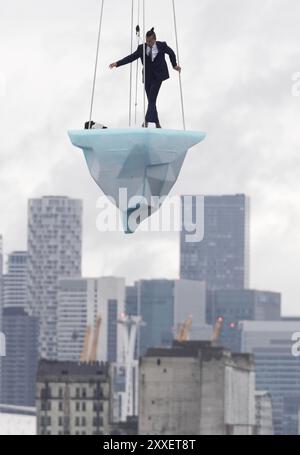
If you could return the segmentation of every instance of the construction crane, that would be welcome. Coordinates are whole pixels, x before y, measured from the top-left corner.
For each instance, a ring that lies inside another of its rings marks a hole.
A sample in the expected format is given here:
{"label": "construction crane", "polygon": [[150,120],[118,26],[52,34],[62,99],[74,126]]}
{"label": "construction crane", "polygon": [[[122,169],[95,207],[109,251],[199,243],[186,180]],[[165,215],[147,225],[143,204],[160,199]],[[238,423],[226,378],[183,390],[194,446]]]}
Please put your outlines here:
{"label": "construction crane", "polygon": [[219,317],[216,321],[214,327],[213,336],[212,334],[211,342],[213,346],[217,346],[218,342],[220,338],[224,319],[223,317]]}
{"label": "construction crane", "polygon": [[101,316],[98,316],[96,322],[95,332],[93,342],[91,351],[89,361],[94,362],[98,361],[97,360],[97,354],[99,339],[100,335],[100,331],[102,320]]}
{"label": "construction crane", "polygon": [[87,326],[85,334],[84,342],[83,347],[80,358],[81,363],[82,362],[88,362],[89,360],[89,349],[92,332],[92,328],[91,326]]}
{"label": "construction crane", "polygon": [[97,360],[97,353],[100,335],[101,324],[102,322],[102,317],[99,315],[97,318],[94,332],[94,336],[91,348],[90,345],[93,331],[91,325],[87,326],[84,341],[83,348],[81,353],[80,360],[82,362],[88,363],[89,362],[96,362]]}
{"label": "construction crane", "polygon": [[180,324],[176,335],[176,340],[180,342],[188,341],[190,332],[192,325],[193,319],[192,315],[190,315],[187,320],[186,320]]}

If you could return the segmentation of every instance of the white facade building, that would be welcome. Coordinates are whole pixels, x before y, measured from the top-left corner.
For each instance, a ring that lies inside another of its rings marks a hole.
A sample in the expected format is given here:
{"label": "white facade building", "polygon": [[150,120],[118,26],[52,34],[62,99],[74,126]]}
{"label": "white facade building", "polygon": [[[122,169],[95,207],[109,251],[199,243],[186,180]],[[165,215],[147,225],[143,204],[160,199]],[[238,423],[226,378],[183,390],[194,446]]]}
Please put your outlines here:
{"label": "white facade building", "polygon": [[90,335],[88,343],[90,349],[92,345],[96,334],[95,329],[97,318],[100,317],[101,321],[97,346],[97,361],[103,361],[116,362],[118,363],[122,361],[122,340],[121,327],[117,324],[118,319],[125,310],[125,278],[106,277],[102,278],[61,279],[59,282],[58,301],[58,323],[57,327],[58,345],[58,361],[79,361],[83,350],[85,337],[90,327]]}

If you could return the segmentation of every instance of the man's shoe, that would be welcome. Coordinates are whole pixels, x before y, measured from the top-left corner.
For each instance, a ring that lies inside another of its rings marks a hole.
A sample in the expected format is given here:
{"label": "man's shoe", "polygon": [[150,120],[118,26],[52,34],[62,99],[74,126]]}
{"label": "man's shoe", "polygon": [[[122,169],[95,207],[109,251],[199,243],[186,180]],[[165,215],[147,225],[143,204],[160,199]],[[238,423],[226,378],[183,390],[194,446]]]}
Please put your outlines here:
{"label": "man's shoe", "polygon": [[160,128],[161,129],[162,128],[160,124],[161,123],[156,123],[156,128]]}
{"label": "man's shoe", "polygon": [[148,122],[144,122],[142,125],[142,128],[148,128]]}

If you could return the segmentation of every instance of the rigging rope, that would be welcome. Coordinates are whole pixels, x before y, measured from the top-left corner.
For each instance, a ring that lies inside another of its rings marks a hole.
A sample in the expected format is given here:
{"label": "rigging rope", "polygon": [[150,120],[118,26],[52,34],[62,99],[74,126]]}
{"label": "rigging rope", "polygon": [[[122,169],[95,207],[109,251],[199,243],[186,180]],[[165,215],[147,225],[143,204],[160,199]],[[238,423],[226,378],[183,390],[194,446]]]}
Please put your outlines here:
{"label": "rigging rope", "polygon": [[[178,39],[177,22],[175,0],[172,0],[173,6],[174,25],[175,29],[176,44],[177,52],[178,65],[180,66],[179,47]],[[181,103],[182,117],[183,125],[183,129],[186,130],[185,112],[183,94],[182,82],[181,73],[179,73],[179,81],[180,91]]]}
{"label": "rigging rope", "polygon": [[[135,96],[135,127],[137,123],[137,115],[138,97],[138,87],[139,69],[139,59],[137,60],[136,69],[136,77]],[[138,24],[136,28],[137,42],[138,47],[140,43],[140,27]],[[140,9],[140,0],[138,2],[138,21],[139,23]]]}
{"label": "rigging rope", "polygon": [[[101,0],[101,4],[99,26],[97,44],[96,56],[92,91],[89,121],[89,129],[91,127],[95,92],[100,45],[102,27],[104,4],[104,0]],[[146,31],[145,25],[146,5],[146,1],[143,0],[143,77],[144,86],[143,107],[143,111],[144,123],[146,123],[146,70],[146,45],[145,41]],[[179,46],[175,0],[172,0],[175,33],[178,64],[180,66]],[[132,123],[132,92],[133,78],[132,63],[130,66],[130,82],[129,105],[129,127]],[[179,80],[181,104],[183,127],[184,131],[186,129],[185,112],[181,74],[179,72]],[[133,31],[134,9],[134,0],[132,0],[131,23],[131,54],[133,51]],[[136,83],[135,106],[135,122],[136,124],[137,110],[138,75],[138,61],[137,63]],[[136,29],[139,44],[140,41],[140,29],[138,25]],[[140,9],[140,0],[138,0],[138,19],[139,21]]]}
{"label": "rigging rope", "polygon": [[[132,94],[133,74],[133,70],[132,63],[130,63],[130,82],[129,101],[129,127],[131,127],[132,119]],[[134,53],[133,52],[133,31],[134,11],[134,0],[132,0],[131,17],[131,50],[130,54]]]}
{"label": "rigging rope", "polygon": [[100,13],[100,17],[98,35],[97,45],[96,58],[95,64],[94,75],[92,93],[90,111],[89,124],[89,128],[91,128],[93,109],[94,99],[96,82],[97,74],[98,61],[99,57],[100,42],[102,27],[103,12],[104,6],[104,0],[102,0]]}
{"label": "rigging rope", "polygon": [[146,126],[146,80],[146,47],[145,38],[146,34],[145,23],[145,0],[143,0],[143,61],[144,67],[143,71],[144,71],[143,75],[144,85],[143,103],[144,117],[144,126]]}

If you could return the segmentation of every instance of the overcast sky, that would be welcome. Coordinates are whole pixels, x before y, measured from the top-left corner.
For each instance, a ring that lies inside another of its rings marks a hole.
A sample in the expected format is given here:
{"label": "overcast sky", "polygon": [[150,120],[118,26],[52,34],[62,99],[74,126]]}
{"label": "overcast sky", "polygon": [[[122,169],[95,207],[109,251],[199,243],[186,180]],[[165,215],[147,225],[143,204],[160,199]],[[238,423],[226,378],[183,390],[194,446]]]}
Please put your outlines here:
{"label": "overcast sky", "polygon": [[[300,256],[300,98],[291,96],[292,75],[300,70],[300,0],[177,0],[178,25],[183,84],[188,129],[207,131],[207,140],[189,152],[173,194],[226,194],[245,193],[251,197],[251,287],[282,292],[284,314],[300,314],[299,260]],[[66,130],[80,128],[88,118],[100,1],[54,0],[50,2],[34,0],[0,0],[0,231],[4,237],[5,253],[26,247],[27,202],[29,198],[47,195],[64,195],[84,199],[83,271],[86,276],[109,275],[125,276],[131,283],[134,279],[158,277],[176,278],[179,273],[179,246],[177,234],[152,234],[140,233],[129,237],[122,234],[104,234],[96,230],[96,201],[101,192],[90,177],[81,150],[71,147]],[[129,67],[108,71],[108,64],[128,54],[130,47],[130,0],[106,0],[96,96],[94,118],[113,127],[127,127]],[[159,38],[175,48],[171,0],[147,0],[147,29],[155,26]],[[163,85],[158,104],[162,124],[166,127],[181,128],[181,123],[177,73],[171,71],[172,78]]]}

